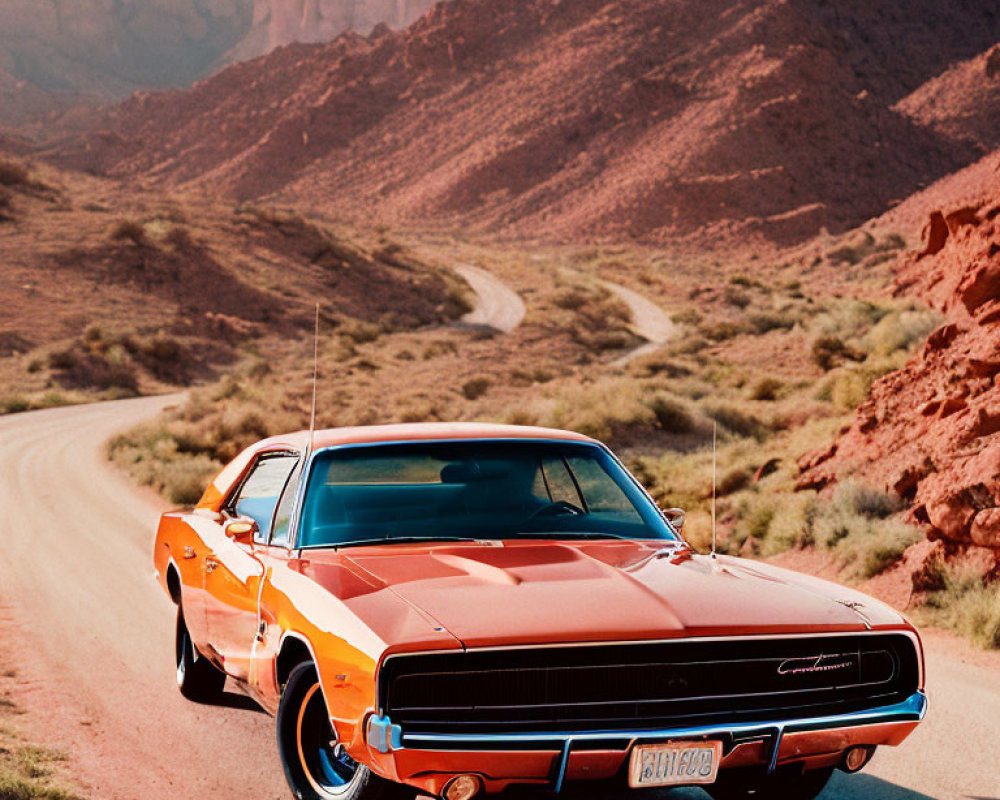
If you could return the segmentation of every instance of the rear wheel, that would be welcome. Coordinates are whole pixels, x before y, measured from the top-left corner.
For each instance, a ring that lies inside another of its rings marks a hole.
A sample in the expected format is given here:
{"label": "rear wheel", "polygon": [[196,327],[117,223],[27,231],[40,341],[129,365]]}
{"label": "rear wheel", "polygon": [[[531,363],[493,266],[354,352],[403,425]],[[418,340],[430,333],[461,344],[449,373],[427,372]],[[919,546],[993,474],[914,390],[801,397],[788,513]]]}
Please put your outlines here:
{"label": "rear wheel", "polygon": [[179,605],[177,614],[175,644],[176,666],[176,678],[178,687],[182,695],[188,699],[196,702],[209,703],[216,701],[222,695],[225,682],[225,674],[219,670],[197,651],[192,641],[184,620],[183,611]]}
{"label": "rear wheel", "polygon": [[803,772],[776,773],[771,775],[739,775],[730,777],[720,772],[718,783],[706,787],[714,800],[814,800],[823,790],[832,775],[833,769],[827,768]]}
{"label": "rear wheel", "polygon": [[293,668],[280,701],[276,722],[279,753],[287,780],[297,800],[403,800],[414,795],[407,787],[385,780],[351,758],[337,740],[315,667],[310,661]]}

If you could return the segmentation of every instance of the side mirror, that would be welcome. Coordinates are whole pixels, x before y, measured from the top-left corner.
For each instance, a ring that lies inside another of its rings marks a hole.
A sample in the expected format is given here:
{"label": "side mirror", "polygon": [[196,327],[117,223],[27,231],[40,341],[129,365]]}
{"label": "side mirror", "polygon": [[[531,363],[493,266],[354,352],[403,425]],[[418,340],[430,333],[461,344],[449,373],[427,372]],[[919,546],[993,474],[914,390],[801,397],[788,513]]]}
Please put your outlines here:
{"label": "side mirror", "polygon": [[666,519],[679,533],[683,531],[684,524],[686,519],[686,512],[684,509],[675,507],[663,510],[663,515]]}
{"label": "side mirror", "polygon": [[238,544],[251,544],[258,530],[258,527],[255,521],[240,518],[229,521],[224,528],[224,534]]}

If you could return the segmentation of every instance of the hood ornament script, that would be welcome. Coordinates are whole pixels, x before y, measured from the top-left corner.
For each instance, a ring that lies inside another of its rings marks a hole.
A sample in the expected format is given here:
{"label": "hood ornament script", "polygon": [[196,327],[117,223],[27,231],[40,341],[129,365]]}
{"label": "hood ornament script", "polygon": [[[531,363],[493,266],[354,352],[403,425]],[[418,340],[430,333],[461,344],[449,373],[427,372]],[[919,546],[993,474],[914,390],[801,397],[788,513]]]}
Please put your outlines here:
{"label": "hood ornament script", "polygon": [[793,675],[828,672],[854,667],[857,662],[857,654],[827,655],[823,654],[815,657],[795,658],[787,659],[778,666],[777,675]]}

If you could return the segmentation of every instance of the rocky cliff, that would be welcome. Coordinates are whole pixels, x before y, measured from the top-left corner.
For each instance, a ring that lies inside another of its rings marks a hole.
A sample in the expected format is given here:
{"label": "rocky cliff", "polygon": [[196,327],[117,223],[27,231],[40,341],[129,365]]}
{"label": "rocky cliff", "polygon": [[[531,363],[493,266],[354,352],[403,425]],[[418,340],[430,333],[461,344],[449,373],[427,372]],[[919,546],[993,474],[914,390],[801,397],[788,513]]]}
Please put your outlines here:
{"label": "rocky cliff", "polygon": [[897,492],[909,505],[911,519],[928,527],[931,537],[964,550],[982,548],[984,569],[996,571],[1000,562],[1000,195],[995,193],[977,204],[945,208],[932,214],[924,231],[924,248],[909,259],[898,275],[896,293],[920,297],[947,316],[947,322],[931,334],[924,346],[905,367],[878,380],[847,431],[831,447],[803,458],[800,485],[820,488],[851,474]]}

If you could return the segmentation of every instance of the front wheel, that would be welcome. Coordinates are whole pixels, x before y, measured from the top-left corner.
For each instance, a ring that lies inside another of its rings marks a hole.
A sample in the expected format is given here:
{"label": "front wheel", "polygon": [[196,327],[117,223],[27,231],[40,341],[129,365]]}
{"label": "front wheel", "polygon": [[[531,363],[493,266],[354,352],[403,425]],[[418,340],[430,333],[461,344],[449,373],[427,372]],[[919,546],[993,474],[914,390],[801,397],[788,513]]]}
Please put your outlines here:
{"label": "front wheel", "polygon": [[226,676],[205,658],[199,654],[192,641],[184,620],[182,609],[178,606],[175,641],[176,669],[176,681],[181,694],[188,699],[196,702],[211,703],[218,700],[223,692]]}
{"label": "front wheel", "polygon": [[413,792],[402,785],[385,780],[351,758],[337,740],[315,666],[310,661],[293,668],[281,697],[276,722],[279,753],[285,774],[294,796],[300,800],[402,800],[413,797]]}
{"label": "front wheel", "polygon": [[716,784],[705,787],[714,800],[814,800],[823,790],[832,775],[833,769],[828,768],[797,773],[777,773],[772,775],[728,777],[721,773]]}

